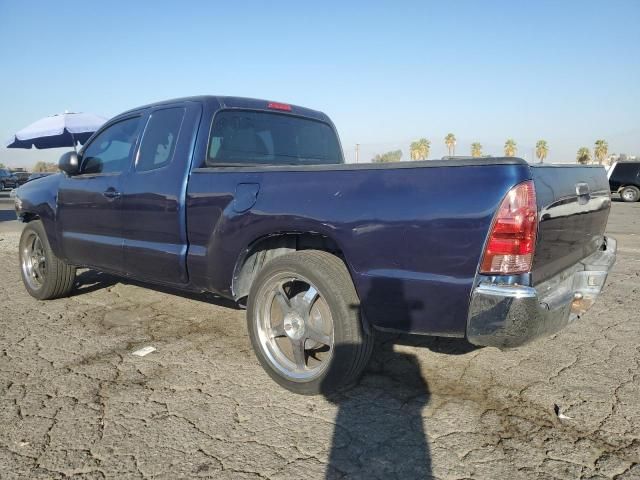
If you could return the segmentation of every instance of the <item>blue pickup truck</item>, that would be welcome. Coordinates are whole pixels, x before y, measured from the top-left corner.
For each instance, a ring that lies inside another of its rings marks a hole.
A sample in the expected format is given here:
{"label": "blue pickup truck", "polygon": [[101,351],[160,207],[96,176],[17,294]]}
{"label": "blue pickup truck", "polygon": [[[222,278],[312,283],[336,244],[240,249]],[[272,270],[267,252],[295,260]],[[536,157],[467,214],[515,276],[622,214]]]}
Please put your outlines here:
{"label": "blue pickup truck", "polygon": [[136,108],[115,117],[94,134],[79,153],[69,152],[60,158],[62,173],[19,187],[16,198],[16,214],[25,224],[19,246],[20,266],[25,288],[38,300],[67,296],[74,286],[76,267],[86,267],[190,291],[213,292],[247,308],[248,331],[259,362],[278,383],[295,392],[309,394],[326,392],[355,383],[370,357],[375,330],[465,338],[474,345],[510,348],[558,331],[586,311],[600,292],[615,258],[616,241],[604,235],[611,202],[605,169],[596,166],[530,165],[518,158],[492,158],[402,162],[393,164],[345,164],[335,127],[324,113],[292,105],[246,98],[207,96],[172,100]]}

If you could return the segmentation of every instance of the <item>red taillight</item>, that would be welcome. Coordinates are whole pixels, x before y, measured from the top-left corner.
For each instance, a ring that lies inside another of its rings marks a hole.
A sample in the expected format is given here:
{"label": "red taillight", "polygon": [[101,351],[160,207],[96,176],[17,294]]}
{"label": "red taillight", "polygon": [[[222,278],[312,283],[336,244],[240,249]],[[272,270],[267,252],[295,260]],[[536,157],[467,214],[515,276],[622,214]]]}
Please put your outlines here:
{"label": "red taillight", "polygon": [[291,106],[287,104],[275,102],[271,102],[268,104],[268,108],[273,109],[285,111],[291,111]]}
{"label": "red taillight", "polygon": [[494,218],[481,265],[480,272],[486,274],[514,274],[530,272],[535,248],[537,229],[537,209],[534,185],[532,181],[526,181],[511,189],[502,202]]}

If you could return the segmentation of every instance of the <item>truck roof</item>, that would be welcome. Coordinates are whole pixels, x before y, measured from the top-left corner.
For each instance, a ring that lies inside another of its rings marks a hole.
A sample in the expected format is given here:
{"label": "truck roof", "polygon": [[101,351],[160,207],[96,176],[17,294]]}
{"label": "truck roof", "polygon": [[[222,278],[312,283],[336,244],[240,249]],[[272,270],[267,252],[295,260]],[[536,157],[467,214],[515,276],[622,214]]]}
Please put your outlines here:
{"label": "truck roof", "polygon": [[296,105],[268,100],[244,97],[209,95],[201,95],[169,99],[149,104],[130,109],[117,116],[135,111],[169,104],[173,104],[183,102],[197,102],[210,105],[216,108],[228,108],[267,110],[270,103],[276,103],[291,107],[290,111],[284,112],[279,109],[275,110],[281,113],[289,113],[307,117],[327,122],[331,122],[328,116],[322,112],[304,107]]}

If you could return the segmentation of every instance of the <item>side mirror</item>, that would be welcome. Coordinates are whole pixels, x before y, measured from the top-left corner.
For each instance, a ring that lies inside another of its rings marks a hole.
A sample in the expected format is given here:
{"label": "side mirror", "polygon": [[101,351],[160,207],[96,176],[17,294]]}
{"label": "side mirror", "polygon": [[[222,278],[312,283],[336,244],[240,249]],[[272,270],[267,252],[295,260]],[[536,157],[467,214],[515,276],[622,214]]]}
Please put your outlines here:
{"label": "side mirror", "polygon": [[75,175],[79,173],[80,163],[78,155],[75,151],[71,151],[63,154],[60,158],[58,164],[59,169],[66,173],[67,175],[71,176]]}

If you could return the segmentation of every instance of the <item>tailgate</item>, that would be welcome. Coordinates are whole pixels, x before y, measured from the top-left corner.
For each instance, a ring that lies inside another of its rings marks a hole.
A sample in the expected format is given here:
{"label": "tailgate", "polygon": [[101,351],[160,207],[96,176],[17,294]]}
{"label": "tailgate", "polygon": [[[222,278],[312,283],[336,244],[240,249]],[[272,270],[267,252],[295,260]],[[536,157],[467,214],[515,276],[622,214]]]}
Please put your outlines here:
{"label": "tailgate", "polygon": [[531,165],[531,172],[535,185],[539,219],[539,229],[532,269],[533,286],[550,278],[596,251],[602,244],[611,202],[608,182],[605,169],[601,166],[559,165]]}

